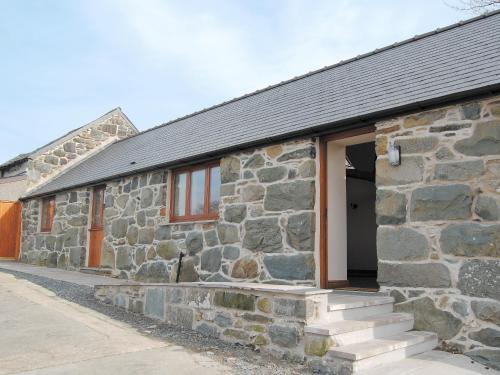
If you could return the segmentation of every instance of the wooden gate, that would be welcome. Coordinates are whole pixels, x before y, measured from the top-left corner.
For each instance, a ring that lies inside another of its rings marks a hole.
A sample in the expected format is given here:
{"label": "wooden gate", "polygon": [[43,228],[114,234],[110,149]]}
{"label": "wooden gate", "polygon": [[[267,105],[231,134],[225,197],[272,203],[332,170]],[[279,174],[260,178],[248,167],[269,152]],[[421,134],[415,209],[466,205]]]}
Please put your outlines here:
{"label": "wooden gate", "polygon": [[0,258],[13,258],[17,259],[19,255],[20,236],[21,224],[21,202],[4,201],[0,201]]}

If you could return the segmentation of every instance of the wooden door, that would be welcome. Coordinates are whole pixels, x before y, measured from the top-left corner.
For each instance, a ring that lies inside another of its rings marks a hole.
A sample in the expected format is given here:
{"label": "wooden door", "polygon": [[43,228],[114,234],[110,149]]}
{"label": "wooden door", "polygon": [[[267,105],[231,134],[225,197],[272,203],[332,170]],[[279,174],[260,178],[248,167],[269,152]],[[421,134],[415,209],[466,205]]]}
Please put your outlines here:
{"label": "wooden door", "polygon": [[19,255],[20,236],[21,218],[21,202],[4,201],[0,201],[0,258],[13,258],[17,259]]}
{"label": "wooden door", "polygon": [[101,247],[104,234],[103,226],[104,198],[105,186],[95,186],[93,192],[91,219],[91,223],[89,231],[90,233],[88,267],[99,267],[100,265]]}

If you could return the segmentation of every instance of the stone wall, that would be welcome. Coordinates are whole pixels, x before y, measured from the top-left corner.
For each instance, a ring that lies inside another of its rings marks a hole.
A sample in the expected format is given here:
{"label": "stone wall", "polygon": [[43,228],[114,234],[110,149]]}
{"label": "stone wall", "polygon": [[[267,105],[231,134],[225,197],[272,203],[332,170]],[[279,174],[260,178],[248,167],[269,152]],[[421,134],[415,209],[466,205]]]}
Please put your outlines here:
{"label": "stone wall", "polygon": [[[436,331],[439,335],[442,347],[478,357],[498,358],[500,352],[492,349],[500,347],[500,150],[500,100],[497,98],[451,106],[398,118],[377,124],[376,148],[377,152],[377,218],[378,222],[377,245],[379,262],[378,277],[383,290],[391,293],[397,300],[396,310],[416,313],[416,329]],[[402,164],[397,167],[389,166],[385,149],[391,138],[402,147]]]}
{"label": "stone wall", "polygon": [[35,199],[23,202],[22,217],[22,232],[21,261],[37,265],[70,269],[77,269],[86,265],[87,240],[87,226],[89,210],[90,188],[86,188],[67,192],[56,194],[56,205],[54,221],[51,232],[47,233],[40,232],[41,200]]}
{"label": "stone wall", "polygon": [[314,258],[315,208],[315,145],[308,139],[231,155],[221,160],[221,201],[218,220],[188,223],[168,223],[168,217],[159,214],[167,211],[167,171],[156,171],[141,175],[128,177],[109,183],[106,190],[105,231],[102,262],[104,266],[114,267],[119,271],[120,277],[149,282],[166,282],[175,280],[180,250],[186,254],[182,264],[181,281],[242,281],[313,284],[315,272]]}
{"label": "stone wall", "polygon": [[100,149],[104,146],[118,139],[122,139],[130,136],[136,133],[135,129],[119,110],[115,110],[101,120],[83,127],[81,131],[45,150],[43,149],[39,152],[35,152],[29,160],[27,164],[28,190],[36,187],[75,162],[83,158]]}
{"label": "stone wall", "polygon": [[[184,223],[168,223],[169,171],[157,170],[106,182],[104,220],[104,237],[101,254],[101,266],[113,269],[116,275],[122,278],[148,282],[173,282],[176,278],[180,251],[184,252],[180,281],[246,281],[288,284],[314,284],[315,273],[314,254],[315,228],[315,143],[308,139],[231,155],[221,160],[221,200],[218,220]],[[38,233],[40,199],[24,201],[23,213],[22,260],[35,264],[73,268],[86,266],[86,236],[91,188],[56,195],[56,213],[52,233]]]}
{"label": "stone wall", "polygon": [[304,327],[325,317],[319,314],[327,311],[328,291],[307,287],[266,287],[255,284],[233,284],[233,286],[221,283],[206,285],[194,283],[164,285],[104,285],[95,287],[95,295],[98,300],[121,307],[127,310],[154,318],[182,328],[194,330],[203,335],[218,338],[225,341],[252,346],[273,355],[301,361],[305,359],[305,350]]}

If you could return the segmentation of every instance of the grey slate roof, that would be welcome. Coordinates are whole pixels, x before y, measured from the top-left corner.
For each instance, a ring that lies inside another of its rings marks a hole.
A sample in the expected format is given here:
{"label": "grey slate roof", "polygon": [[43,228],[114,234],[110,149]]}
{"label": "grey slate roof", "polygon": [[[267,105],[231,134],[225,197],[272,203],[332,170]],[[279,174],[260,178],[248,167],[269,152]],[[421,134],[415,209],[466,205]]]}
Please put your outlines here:
{"label": "grey slate roof", "polygon": [[0,165],[0,170],[13,165],[24,161],[28,159],[32,153],[21,153],[15,157],[1,164]]}
{"label": "grey slate roof", "polygon": [[223,152],[328,128],[332,130],[366,121],[372,121],[383,116],[428,105],[500,89],[500,12],[497,11],[392,45],[335,65],[301,76],[170,122],[113,144],[30,194],[36,196],[106,180],[159,166],[174,166],[186,161]]}

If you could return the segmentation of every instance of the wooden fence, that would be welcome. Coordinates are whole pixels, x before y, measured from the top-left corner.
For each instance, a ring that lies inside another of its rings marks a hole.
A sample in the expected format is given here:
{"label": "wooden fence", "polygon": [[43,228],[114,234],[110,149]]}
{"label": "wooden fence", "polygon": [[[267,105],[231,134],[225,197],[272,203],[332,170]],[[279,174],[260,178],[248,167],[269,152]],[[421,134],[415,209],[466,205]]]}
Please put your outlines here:
{"label": "wooden fence", "polygon": [[4,201],[0,201],[0,258],[13,258],[17,259],[19,255],[21,224],[21,202]]}

